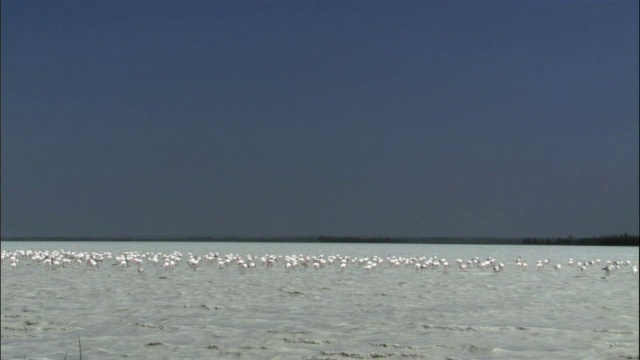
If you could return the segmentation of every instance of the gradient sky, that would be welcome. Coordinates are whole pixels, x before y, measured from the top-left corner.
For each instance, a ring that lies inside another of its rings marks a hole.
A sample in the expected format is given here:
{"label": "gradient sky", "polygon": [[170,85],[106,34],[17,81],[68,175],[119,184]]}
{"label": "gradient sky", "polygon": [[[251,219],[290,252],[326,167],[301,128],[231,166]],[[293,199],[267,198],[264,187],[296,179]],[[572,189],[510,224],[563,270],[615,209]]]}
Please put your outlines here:
{"label": "gradient sky", "polygon": [[264,236],[281,235],[579,237],[639,231],[639,1],[38,1],[2,1],[1,48],[1,212],[2,236]]}

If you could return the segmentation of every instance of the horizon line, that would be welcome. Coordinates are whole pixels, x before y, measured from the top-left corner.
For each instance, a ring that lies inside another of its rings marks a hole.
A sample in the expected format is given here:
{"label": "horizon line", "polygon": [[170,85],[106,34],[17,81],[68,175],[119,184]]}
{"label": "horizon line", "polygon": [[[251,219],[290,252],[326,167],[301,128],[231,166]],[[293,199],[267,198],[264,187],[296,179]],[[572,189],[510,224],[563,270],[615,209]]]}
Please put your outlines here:
{"label": "horizon line", "polygon": [[115,235],[111,236],[97,235],[34,235],[30,236],[20,235],[0,235],[0,239],[285,239],[308,238],[306,239],[337,238],[366,239],[588,239],[606,237],[640,237],[640,234],[630,234],[625,232],[623,233],[615,233],[603,235],[579,236],[499,236],[481,235],[467,236],[445,235],[425,235],[421,236],[411,235],[407,236],[397,235]]}

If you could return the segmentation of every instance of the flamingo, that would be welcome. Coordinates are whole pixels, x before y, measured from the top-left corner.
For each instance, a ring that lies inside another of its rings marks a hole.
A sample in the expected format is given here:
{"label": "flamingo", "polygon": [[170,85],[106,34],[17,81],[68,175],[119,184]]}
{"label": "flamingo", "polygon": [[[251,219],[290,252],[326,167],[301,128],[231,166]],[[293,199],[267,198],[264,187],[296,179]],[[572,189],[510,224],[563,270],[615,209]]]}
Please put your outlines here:
{"label": "flamingo", "polygon": [[493,267],[494,275],[501,271],[501,269],[499,265],[494,265]]}
{"label": "flamingo", "polygon": [[447,273],[447,271],[450,265],[449,264],[447,261],[444,261],[442,265],[443,265],[444,273]]}
{"label": "flamingo", "polygon": [[558,271],[561,269],[561,265],[560,264],[556,264],[555,266],[554,264],[554,268],[557,272]]}
{"label": "flamingo", "polygon": [[580,268],[582,275],[583,277],[585,274],[585,272],[587,268],[585,265],[581,265]]}
{"label": "flamingo", "polygon": [[43,262],[43,265],[45,269],[45,271],[48,271],[52,269],[52,262],[50,258],[46,258]]}

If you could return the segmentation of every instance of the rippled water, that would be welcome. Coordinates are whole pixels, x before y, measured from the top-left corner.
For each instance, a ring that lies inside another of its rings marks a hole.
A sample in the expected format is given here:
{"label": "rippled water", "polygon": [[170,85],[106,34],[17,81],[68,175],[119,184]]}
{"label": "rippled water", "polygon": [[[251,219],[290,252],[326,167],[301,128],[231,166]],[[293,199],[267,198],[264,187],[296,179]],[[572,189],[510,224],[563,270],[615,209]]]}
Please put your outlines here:
{"label": "rippled water", "polygon": [[[382,263],[373,274],[351,264],[343,274],[336,265],[315,271],[310,268],[286,273],[282,261],[270,270],[260,266],[245,274],[235,267],[219,270],[214,264],[201,266],[195,272],[183,264],[171,272],[145,264],[145,272],[139,275],[134,267],[123,271],[106,260],[98,270],[82,267],[45,272],[42,266],[23,259],[13,271],[5,259],[1,268],[1,359],[78,359],[78,335],[82,343],[82,359],[176,359],[180,358],[315,359],[378,358],[477,359],[638,359],[639,350],[639,285],[627,266],[604,278],[601,269],[606,260],[628,260],[638,265],[638,248],[540,246],[340,244],[262,243],[190,243],[2,242],[3,251],[21,249],[112,252],[115,256],[123,251],[206,254],[278,255],[409,256],[436,256],[450,260],[493,257],[507,265],[505,271],[494,275],[491,270],[431,270],[421,274],[410,267],[392,268]],[[579,261],[602,259],[602,266],[591,266],[584,277],[577,268],[566,265],[569,258]],[[559,273],[549,267],[537,272],[534,264],[539,258],[564,265]],[[516,269],[515,260],[518,255],[530,265],[527,273]]]}

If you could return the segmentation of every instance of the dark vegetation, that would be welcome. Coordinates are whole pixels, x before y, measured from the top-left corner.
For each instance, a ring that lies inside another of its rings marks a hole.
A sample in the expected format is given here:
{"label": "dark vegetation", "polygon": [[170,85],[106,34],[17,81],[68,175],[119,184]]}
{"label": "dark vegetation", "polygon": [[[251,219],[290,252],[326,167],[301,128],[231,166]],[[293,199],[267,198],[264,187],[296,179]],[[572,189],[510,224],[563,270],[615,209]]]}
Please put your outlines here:
{"label": "dark vegetation", "polygon": [[571,236],[563,238],[510,238],[488,237],[370,237],[338,236],[274,237],[236,237],[232,236],[220,237],[126,237],[6,237],[1,241],[95,241],[150,242],[173,241],[202,242],[280,242],[284,243],[292,242],[327,243],[379,243],[402,244],[489,244],[512,245],[559,245],[602,246],[640,246],[640,236],[625,233],[591,237],[587,238],[575,238]]}

